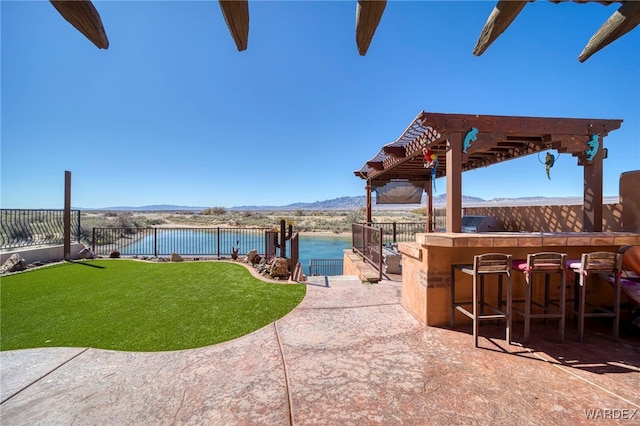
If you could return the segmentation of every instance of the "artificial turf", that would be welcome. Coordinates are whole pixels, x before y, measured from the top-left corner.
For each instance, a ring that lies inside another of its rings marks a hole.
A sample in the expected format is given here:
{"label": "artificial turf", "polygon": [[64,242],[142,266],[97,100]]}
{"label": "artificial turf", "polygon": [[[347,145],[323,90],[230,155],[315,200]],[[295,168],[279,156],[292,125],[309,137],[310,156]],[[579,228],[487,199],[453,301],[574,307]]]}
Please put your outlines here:
{"label": "artificial turf", "polygon": [[4,277],[0,281],[0,350],[42,347],[88,347],[129,351],[166,351],[200,347],[230,340],[254,331],[284,316],[302,301],[306,290],[305,285],[268,283],[257,279],[243,266],[227,262],[154,263],[131,260],[109,260],[70,262]]}

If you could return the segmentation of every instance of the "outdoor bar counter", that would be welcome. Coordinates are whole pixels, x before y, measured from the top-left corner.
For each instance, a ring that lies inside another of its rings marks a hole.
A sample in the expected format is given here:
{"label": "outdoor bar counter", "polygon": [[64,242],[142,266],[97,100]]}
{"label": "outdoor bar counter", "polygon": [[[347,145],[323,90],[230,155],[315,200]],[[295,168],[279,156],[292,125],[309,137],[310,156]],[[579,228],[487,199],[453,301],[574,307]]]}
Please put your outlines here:
{"label": "outdoor bar counter", "polygon": [[[622,246],[640,244],[640,233],[624,232],[564,232],[560,233],[510,232],[492,232],[488,233],[420,233],[416,235],[416,242],[398,243],[398,249],[402,255],[402,304],[422,322],[428,325],[446,325],[450,323],[450,298],[451,264],[471,264],[475,255],[487,253],[502,253],[511,254],[514,259],[526,259],[527,254],[548,251],[566,253],[569,259],[580,259],[582,254],[597,251],[616,251]],[[456,297],[471,299],[471,277],[456,275]],[[522,272],[512,272],[514,299],[522,299],[524,295],[524,279]],[[609,285],[603,281],[589,298],[597,299],[612,291]],[[492,281],[488,277],[486,289],[489,301],[497,302],[497,285],[491,285]],[[551,291],[553,296],[558,294],[559,282],[552,281]],[[469,320],[461,314],[455,318],[463,322]],[[568,290],[567,297],[574,293]]]}

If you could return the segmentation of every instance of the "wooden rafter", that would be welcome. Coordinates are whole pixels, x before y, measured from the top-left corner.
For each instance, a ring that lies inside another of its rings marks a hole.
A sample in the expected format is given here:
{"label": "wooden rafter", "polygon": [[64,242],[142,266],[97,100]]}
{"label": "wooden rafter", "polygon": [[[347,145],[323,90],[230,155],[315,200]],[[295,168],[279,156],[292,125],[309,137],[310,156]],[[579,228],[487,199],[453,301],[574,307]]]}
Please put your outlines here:
{"label": "wooden rafter", "polygon": [[[574,0],[574,2],[583,4],[593,2],[608,5],[612,3],[622,3],[622,5],[592,37],[578,58],[579,62],[584,62],[595,53],[633,29],[640,24],[640,1],[627,1],[617,0],[613,1],[591,0]],[[522,1],[499,0],[494,8],[481,32],[480,36],[473,51],[474,55],[481,56],[487,49],[508,27],[515,19],[527,3],[534,0]],[[549,0],[553,3],[562,3],[566,0]]]}
{"label": "wooden rafter", "polygon": [[238,50],[239,51],[247,50],[249,29],[249,17],[248,0],[218,0],[226,23]]}
{"label": "wooden rafter", "polygon": [[633,29],[640,24],[640,2],[630,1],[622,4],[622,5],[591,38],[582,52],[578,57],[579,62],[583,62],[597,52]]}
{"label": "wooden rafter", "polygon": [[483,54],[486,50],[508,27],[526,5],[527,1],[512,1],[500,0],[494,8],[481,32],[480,36],[473,51],[474,55],[479,56]]}
{"label": "wooden rafter", "polygon": [[54,7],[62,16],[66,20],[86,37],[95,45],[99,48],[106,49],[110,46],[102,21],[98,12],[90,0],[49,0]]}
{"label": "wooden rafter", "polygon": [[360,56],[364,56],[367,52],[372,39],[378,26],[386,6],[386,0],[358,0],[356,10],[356,42]]}
{"label": "wooden rafter", "polygon": [[[591,38],[578,58],[579,62],[584,62],[592,55],[635,28],[640,24],[640,1],[608,0],[572,0],[577,3],[587,3],[594,2],[606,5],[613,3],[622,3],[621,7],[613,14]],[[109,42],[99,14],[90,0],[50,0],[51,3],[65,19],[99,48],[108,49]],[[490,15],[473,50],[474,55],[481,56],[488,48],[512,23],[527,3],[535,0],[499,0]],[[387,0],[357,0],[356,9],[356,41],[359,54],[363,56],[366,54],[386,7]],[[248,0],[219,0],[224,19],[238,50],[242,51],[247,49],[249,29],[249,17]],[[569,0],[548,0],[553,3],[563,3]],[[429,140],[431,135],[422,134]]]}

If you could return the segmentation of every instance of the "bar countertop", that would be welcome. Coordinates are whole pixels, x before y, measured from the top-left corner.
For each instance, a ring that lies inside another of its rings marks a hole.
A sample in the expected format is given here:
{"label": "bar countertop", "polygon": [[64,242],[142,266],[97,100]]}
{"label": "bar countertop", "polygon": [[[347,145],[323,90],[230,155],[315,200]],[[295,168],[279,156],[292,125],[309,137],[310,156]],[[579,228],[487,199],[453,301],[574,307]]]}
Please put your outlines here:
{"label": "bar countertop", "polygon": [[448,247],[549,247],[556,246],[560,247],[573,246],[613,246],[636,245],[640,244],[640,233],[630,232],[491,232],[487,233],[416,233],[416,243],[423,246]]}

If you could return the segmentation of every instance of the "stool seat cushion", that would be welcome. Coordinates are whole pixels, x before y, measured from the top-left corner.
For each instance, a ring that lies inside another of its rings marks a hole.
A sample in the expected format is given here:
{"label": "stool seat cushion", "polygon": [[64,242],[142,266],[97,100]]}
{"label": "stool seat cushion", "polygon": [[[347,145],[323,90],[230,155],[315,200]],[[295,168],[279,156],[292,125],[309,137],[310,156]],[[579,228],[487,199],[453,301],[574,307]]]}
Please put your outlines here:
{"label": "stool seat cushion", "polygon": [[568,269],[580,269],[581,267],[581,260],[579,259],[568,259],[566,263]]}
{"label": "stool seat cushion", "polygon": [[525,259],[514,259],[512,262],[512,268],[517,270],[524,271],[527,269],[527,260]]}

